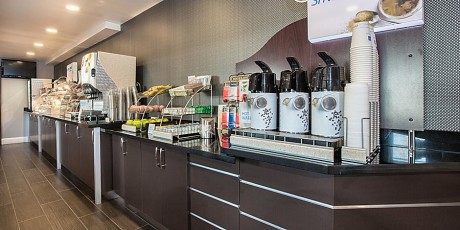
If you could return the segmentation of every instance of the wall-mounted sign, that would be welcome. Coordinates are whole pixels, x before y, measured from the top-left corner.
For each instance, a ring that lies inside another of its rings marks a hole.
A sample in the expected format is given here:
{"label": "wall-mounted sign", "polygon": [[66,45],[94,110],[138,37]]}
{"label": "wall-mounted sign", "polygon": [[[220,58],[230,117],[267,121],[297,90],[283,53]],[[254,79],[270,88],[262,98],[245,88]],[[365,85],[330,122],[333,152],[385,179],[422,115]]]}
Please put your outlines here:
{"label": "wall-mounted sign", "polygon": [[351,36],[351,32],[348,29],[349,22],[353,20],[358,12],[366,10],[374,12],[374,17],[372,21],[375,25],[375,32],[384,31],[416,26],[423,24],[423,0],[308,0],[308,35],[309,39],[312,43],[342,38]]}

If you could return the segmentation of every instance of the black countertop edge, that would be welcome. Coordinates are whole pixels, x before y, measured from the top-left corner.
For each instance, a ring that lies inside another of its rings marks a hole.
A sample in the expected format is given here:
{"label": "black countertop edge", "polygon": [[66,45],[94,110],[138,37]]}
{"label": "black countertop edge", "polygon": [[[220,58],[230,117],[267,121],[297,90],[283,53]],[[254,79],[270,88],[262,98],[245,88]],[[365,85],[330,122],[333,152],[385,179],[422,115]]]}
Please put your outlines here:
{"label": "black countertop edge", "polygon": [[269,154],[258,153],[237,149],[223,149],[220,151],[231,156],[256,160],[283,166],[324,174],[335,175],[371,174],[402,174],[425,173],[435,173],[456,172],[460,172],[460,162],[433,163],[421,164],[375,164],[367,165],[351,164],[341,165],[340,163],[335,165],[331,163],[325,163],[313,161],[309,161],[308,159],[301,160],[295,159],[291,159],[281,156],[276,156]]}
{"label": "black countertop edge", "polygon": [[[183,146],[180,144],[186,144],[186,141],[179,143],[172,143],[166,140],[154,138],[148,138],[147,134],[137,133],[132,133],[125,131],[114,129],[104,129],[103,132],[122,136],[130,138],[136,138],[140,140],[140,141],[161,143],[162,145],[166,145],[170,147],[186,154],[192,154],[204,157],[206,158],[218,160],[234,164],[236,163],[236,158],[228,155],[221,152],[219,147],[217,146],[213,148],[206,148],[201,144],[200,140],[190,140],[192,141],[196,141],[197,143],[190,146]],[[217,145],[217,141],[216,139],[214,145]]]}
{"label": "black countertop edge", "polygon": [[26,112],[25,110],[25,113],[29,113],[44,117],[53,119],[80,126],[80,127],[87,128],[98,128],[96,127],[105,128],[119,128],[124,123],[122,122],[112,122],[100,121],[96,123],[97,122],[89,121],[82,121],[72,120],[65,118],[61,116],[49,115],[36,113],[34,112]]}

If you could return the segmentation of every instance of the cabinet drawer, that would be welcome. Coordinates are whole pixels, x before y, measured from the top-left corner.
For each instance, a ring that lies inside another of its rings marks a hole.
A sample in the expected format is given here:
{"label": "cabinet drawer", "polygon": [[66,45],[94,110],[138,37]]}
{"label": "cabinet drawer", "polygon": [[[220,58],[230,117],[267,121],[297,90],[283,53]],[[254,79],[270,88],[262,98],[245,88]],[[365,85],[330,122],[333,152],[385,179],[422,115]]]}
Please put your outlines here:
{"label": "cabinet drawer", "polygon": [[235,164],[230,163],[218,160],[194,155],[190,154],[190,162],[196,163],[202,165],[213,168],[228,172],[235,174],[239,174],[239,162],[237,159]]}
{"label": "cabinet drawer", "polygon": [[225,174],[226,172],[218,170],[205,166],[191,162],[189,165],[190,169],[190,187],[194,188],[230,202],[235,204],[239,204],[239,179],[236,174],[231,175],[229,174]]}
{"label": "cabinet drawer", "polygon": [[209,197],[198,192],[191,190],[190,193],[190,206],[191,212],[219,226],[225,229],[238,229],[239,217],[239,212],[238,208]]}
{"label": "cabinet drawer", "polygon": [[200,219],[192,214],[190,216],[190,221],[191,221],[190,225],[190,229],[193,230],[217,230],[220,228],[215,227],[212,225]]}
{"label": "cabinet drawer", "polygon": [[334,180],[333,176],[288,167],[257,161],[246,159],[240,161],[240,178],[251,182],[307,198],[329,204],[334,204]]}
{"label": "cabinet drawer", "polygon": [[288,229],[313,229],[317,230],[332,229],[333,221],[332,209],[330,209],[313,204],[306,201],[264,189],[241,183],[240,186],[240,210],[253,216],[257,217],[275,225]]}
{"label": "cabinet drawer", "polygon": [[278,229],[265,224],[261,222],[255,220],[244,215],[240,215],[240,230],[255,230],[253,229],[262,230],[271,230]]}

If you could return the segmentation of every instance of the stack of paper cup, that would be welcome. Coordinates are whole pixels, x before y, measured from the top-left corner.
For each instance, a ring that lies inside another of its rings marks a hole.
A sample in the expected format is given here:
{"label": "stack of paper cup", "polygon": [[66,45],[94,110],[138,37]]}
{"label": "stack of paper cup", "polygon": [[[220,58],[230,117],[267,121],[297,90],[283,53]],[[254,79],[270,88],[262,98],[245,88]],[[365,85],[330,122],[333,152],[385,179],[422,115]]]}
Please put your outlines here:
{"label": "stack of paper cup", "polygon": [[346,131],[345,140],[346,145],[350,147],[363,148],[369,150],[369,127],[370,123],[369,116],[369,96],[368,85],[365,83],[350,83],[345,86],[344,107],[344,114],[347,119],[345,123],[346,127]]}
{"label": "stack of paper cup", "polygon": [[[380,98],[379,93],[380,82],[379,75],[379,58],[377,48],[377,43],[374,31],[369,22],[359,22],[354,25],[352,33],[352,39],[350,51],[350,75],[351,83],[366,83],[368,86],[368,113],[367,115],[370,119],[370,133],[367,131],[368,138],[370,138],[370,146],[368,146],[368,150],[374,150],[379,144],[380,117],[379,108],[379,102]],[[352,123],[349,122],[348,129],[355,130]],[[352,109],[347,107],[347,102],[345,102],[345,111],[352,111]],[[350,144],[354,145],[353,140],[346,142],[351,148]],[[361,129],[361,124],[359,124],[359,129]],[[347,115],[344,116],[350,119]]]}
{"label": "stack of paper cup", "polygon": [[372,94],[373,92],[373,87],[374,61],[374,44],[372,40],[370,24],[367,22],[359,22],[354,25],[353,29],[353,33],[350,51],[350,74],[351,82],[356,82],[367,83],[369,86],[369,93]]}

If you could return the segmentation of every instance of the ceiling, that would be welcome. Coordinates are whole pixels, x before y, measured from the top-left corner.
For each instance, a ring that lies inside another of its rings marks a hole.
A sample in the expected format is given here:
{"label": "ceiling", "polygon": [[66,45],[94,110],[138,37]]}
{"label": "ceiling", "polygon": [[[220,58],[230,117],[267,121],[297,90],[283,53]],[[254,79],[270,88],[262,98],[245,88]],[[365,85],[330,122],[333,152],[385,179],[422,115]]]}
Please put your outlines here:
{"label": "ceiling", "polygon": [[[120,25],[162,1],[163,0],[0,0],[0,58],[16,59],[21,60],[43,61],[50,64],[60,62],[114,34],[120,30]],[[79,6],[81,10],[73,12],[66,9],[67,3]],[[59,31],[54,34],[46,32],[47,27],[55,28]],[[33,46],[37,42],[42,43],[43,47]],[[33,56],[25,54],[27,52],[35,52]]]}

